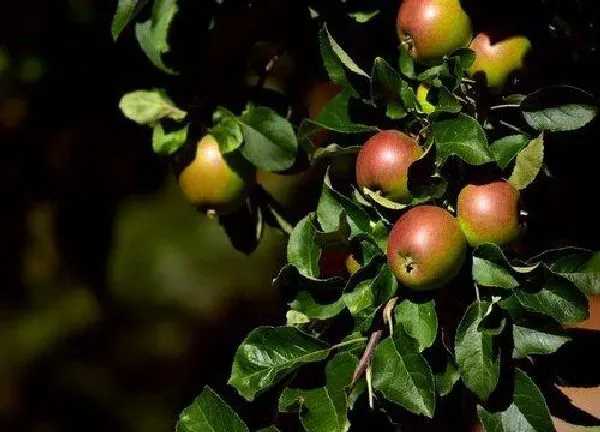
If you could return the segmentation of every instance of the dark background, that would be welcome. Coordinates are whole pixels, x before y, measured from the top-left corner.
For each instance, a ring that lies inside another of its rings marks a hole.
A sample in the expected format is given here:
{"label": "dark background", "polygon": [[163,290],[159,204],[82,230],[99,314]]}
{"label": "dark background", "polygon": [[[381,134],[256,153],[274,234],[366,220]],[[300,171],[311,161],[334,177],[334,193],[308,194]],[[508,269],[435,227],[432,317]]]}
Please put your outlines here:
{"label": "dark background", "polygon": [[[223,24],[210,34],[201,32],[217,6],[184,0],[172,34],[173,52],[166,61],[183,74],[173,79],[154,69],[137,45],[131,27],[114,43],[109,32],[116,1],[84,0],[57,1],[27,0],[3,3],[0,18],[0,191],[3,198],[0,224],[0,431],[172,431],[179,411],[207,384],[219,391],[254,426],[267,426],[273,413],[260,400],[252,411],[225,385],[236,346],[250,329],[260,324],[282,324],[284,300],[269,283],[283,259],[285,237],[270,228],[258,250],[249,256],[233,250],[217,221],[209,221],[182,201],[167,161],[152,154],[149,131],[123,118],[117,107],[121,95],[135,89],[166,87],[179,105],[190,110],[200,131],[217,104],[240,108],[249,96],[276,104],[302,106],[307,85],[312,79],[322,79],[315,26],[301,2],[257,0],[251,11],[227,0],[220,10]],[[545,85],[568,82],[600,95],[597,18],[593,1],[464,1],[477,31],[492,28],[499,34],[524,33],[535,46],[528,71],[515,86],[524,93]],[[552,178],[539,179],[524,198],[529,214],[527,241],[531,252],[568,243],[600,249],[600,236],[595,205],[599,183],[598,156],[598,121],[575,134],[547,136],[546,158]],[[367,71],[375,55],[387,56],[393,63],[397,42],[394,30],[395,1],[378,2],[383,14],[366,25],[347,20],[334,3],[312,5],[328,17],[331,33]],[[283,83],[287,97],[271,93],[256,94],[244,86],[248,55],[257,40],[271,40],[294,56],[293,70]],[[297,177],[286,183],[276,178],[274,193],[284,201],[309,205],[317,189],[299,191]],[[372,10],[373,2],[348,2],[347,8]],[[294,192],[306,200],[294,201]]]}

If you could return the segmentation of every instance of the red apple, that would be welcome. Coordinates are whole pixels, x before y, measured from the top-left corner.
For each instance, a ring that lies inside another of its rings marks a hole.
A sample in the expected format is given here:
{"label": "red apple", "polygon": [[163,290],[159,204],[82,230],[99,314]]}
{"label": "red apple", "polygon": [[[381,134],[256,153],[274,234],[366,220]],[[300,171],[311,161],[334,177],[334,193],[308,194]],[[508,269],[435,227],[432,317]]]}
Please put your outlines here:
{"label": "red apple", "polygon": [[422,155],[423,151],[414,139],[399,131],[391,130],[386,130],[378,133],[370,138],[363,146],[358,155],[356,165],[356,176],[359,187],[381,192],[382,196],[397,202],[405,202],[410,200],[411,195],[408,189],[408,169],[411,164]]}
{"label": "red apple", "polygon": [[396,222],[388,238],[387,258],[391,270],[402,284],[414,290],[421,291],[430,290],[444,285],[457,275],[465,259],[466,251],[466,240],[456,219],[448,212],[441,208],[433,206],[419,206],[409,210]]}
{"label": "red apple", "polygon": [[469,244],[474,247],[483,243],[493,243],[501,246],[509,243],[516,239],[520,232],[518,203],[519,199],[519,191],[506,181],[501,180],[483,184],[470,184],[463,188],[459,194],[457,206],[457,217]]}
{"label": "red apple", "polygon": [[396,27],[400,40],[408,44],[409,51],[414,60],[420,63],[429,64],[438,61],[444,56],[457,49],[467,47],[472,38],[471,20],[462,8],[459,0],[404,0],[401,5],[397,19]]}

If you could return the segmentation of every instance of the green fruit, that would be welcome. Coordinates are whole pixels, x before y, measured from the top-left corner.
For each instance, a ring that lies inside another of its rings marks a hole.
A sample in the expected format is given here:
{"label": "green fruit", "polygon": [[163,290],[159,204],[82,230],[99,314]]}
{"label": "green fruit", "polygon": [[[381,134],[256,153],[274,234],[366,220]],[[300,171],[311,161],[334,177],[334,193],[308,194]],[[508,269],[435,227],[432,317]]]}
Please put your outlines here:
{"label": "green fruit", "polygon": [[398,219],[388,237],[387,258],[391,270],[399,281],[407,287],[417,291],[432,290],[445,284],[456,276],[465,260],[466,250],[466,240],[456,219],[448,212],[441,208],[433,206],[421,206],[410,209]]}
{"label": "green fruit", "polygon": [[501,246],[509,243],[517,238],[520,232],[518,203],[519,199],[519,191],[506,181],[502,180],[483,184],[470,184],[463,188],[459,194],[457,205],[457,217],[469,244],[474,247],[483,243],[493,243]]}
{"label": "green fruit", "polygon": [[478,73],[484,73],[487,84],[493,92],[498,92],[502,91],[510,75],[524,67],[524,60],[531,47],[530,41],[525,36],[515,36],[492,44],[489,36],[484,33],[479,33],[470,45],[470,49],[474,51],[476,55],[475,61],[467,71],[468,75],[472,76]]}
{"label": "green fruit", "polygon": [[391,130],[385,130],[374,135],[364,144],[358,155],[356,165],[356,174],[357,182],[360,188],[367,188],[371,190],[380,192],[386,198],[398,202],[405,202],[411,200],[411,195],[408,189],[408,169],[411,164],[422,155],[423,151],[414,139],[399,131]]}
{"label": "green fruit", "polygon": [[179,176],[178,183],[186,199],[201,210],[212,214],[216,213],[223,214],[235,211],[245,199],[248,187],[252,183],[253,171],[242,160],[234,158],[238,154],[231,154],[225,157],[221,154],[218,142],[210,135],[206,135],[198,142],[194,159],[183,170]]}
{"label": "green fruit", "polygon": [[401,5],[397,19],[396,27],[398,35],[401,41],[408,44],[409,51],[413,59],[419,63],[428,64],[437,62],[444,56],[457,49],[467,47],[472,38],[471,20],[462,8],[459,0],[404,0]]}
{"label": "green fruit", "polygon": [[418,101],[421,106],[422,111],[427,114],[430,114],[434,112],[436,107],[430,103],[427,99],[428,94],[430,90],[429,86],[424,84],[420,84],[417,89],[416,97]]}
{"label": "green fruit", "polygon": [[341,246],[337,247],[331,247],[323,250],[321,254],[319,262],[320,268],[320,277],[326,279],[336,277],[347,277],[355,273],[360,268],[360,264],[353,255],[352,250],[348,247]]}

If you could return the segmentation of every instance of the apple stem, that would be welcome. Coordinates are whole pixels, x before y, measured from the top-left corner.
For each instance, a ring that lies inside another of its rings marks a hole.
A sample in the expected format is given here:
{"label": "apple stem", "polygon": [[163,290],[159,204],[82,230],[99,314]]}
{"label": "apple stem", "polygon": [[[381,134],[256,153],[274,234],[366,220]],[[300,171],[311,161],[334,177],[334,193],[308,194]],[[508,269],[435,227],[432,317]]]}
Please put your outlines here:
{"label": "apple stem", "polygon": [[502,120],[497,121],[502,125],[519,133],[525,135],[527,135],[527,133],[521,129],[509,123]]}
{"label": "apple stem", "polygon": [[491,106],[490,109],[491,110],[495,110],[509,108],[519,108],[520,105],[514,104],[502,104],[500,105]]}

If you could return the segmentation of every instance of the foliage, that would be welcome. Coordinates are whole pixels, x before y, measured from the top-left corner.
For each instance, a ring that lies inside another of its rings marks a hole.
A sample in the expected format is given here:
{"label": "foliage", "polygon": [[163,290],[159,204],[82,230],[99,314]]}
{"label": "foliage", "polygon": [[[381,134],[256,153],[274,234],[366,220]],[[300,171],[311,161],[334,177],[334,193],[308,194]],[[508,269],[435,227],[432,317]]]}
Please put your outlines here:
{"label": "foliage", "polygon": [[[465,71],[474,59],[472,51],[463,48],[447,55],[436,65],[426,67],[413,63],[402,45],[393,60],[375,56],[370,70],[351,58],[350,47],[341,46],[316,9],[305,11],[319,24],[318,47],[327,76],[342,89],[315,118],[306,120],[248,100],[241,115],[220,106],[211,107],[212,124],[203,124],[203,130],[214,135],[223,154],[238,151],[248,162],[267,172],[286,173],[305,161],[314,165],[324,158],[332,166],[324,178],[320,197],[313,211],[291,222],[276,212],[266,222],[283,228],[289,235],[286,265],[273,282],[290,296],[286,326],[257,328],[241,343],[235,355],[229,384],[249,402],[268,390],[277,391],[279,412],[298,414],[299,421],[307,432],[348,431],[353,411],[366,412],[374,409],[385,414],[391,424],[408,413],[435,420],[444,404],[467,393],[486,430],[553,431],[549,408],[535,366],[539,356],[554,354],[571,339],[563,327],[588,318],[587,295],[600,293],[598,255],[589,250],[569,248],[547,251],[532,258],[520,256],[515,250],[485,243],[473,250],[459,277],[439,292],[418,296],[398,284],[386,263],[386,238],[394,222],[407,208],[426,203],[454,210],[458,192],[473,175],[489,174],[506,178],[525,195],[543,173],[545,136],[584,128],[597,117],[598,102],[586,92],[566,85],[539,89],[526,96],[509,95],[490,108],[487,90],[476,82],[465,79]],[[391,126],[417,137],[427,153],[408,171],[413,201],[401,204],[387,201],[374,191],[359,190],[344,179],[335,181],[332,172],[336,159],[357,152],[367,133]],[[128,118],[152,128],[155,152],[171,155],[183,147],[188,137],[187,111],[177,107],[162,90],[133,92],[123,97],[120,107]],[[207,389],[181,414],[177,431],[248,430],[242,421],[212,390]],[[155,0],[150,20],[136,25],[136,35],[144,52],[158,68],[170,74],[176,72],[164,63],[170,26],[178,9],[176,1]],[[351,276],[322,277],[321,260],[329,246],[349,246],[361,267]],[[120,1],[112,28],[115,39],[146,2]],[[421,83],[429,85],[436,111],[424,114],[414,92]],[[380,10],[348,13],[347,19],[363,25],[380,17]],[[249,194],[250,205],[273,211],[268,196]],[[305,369],[323,378],[307,389],[299,376]],[[311,143],[311,137],[325,129],[329,144],[318,149]],[[449,297],[459,298],[460,310],[451,310]],[[178,123],[174,132],[165,133],[163,124]],[[263,219],[257,216],[255,233],[260,233]]]}

